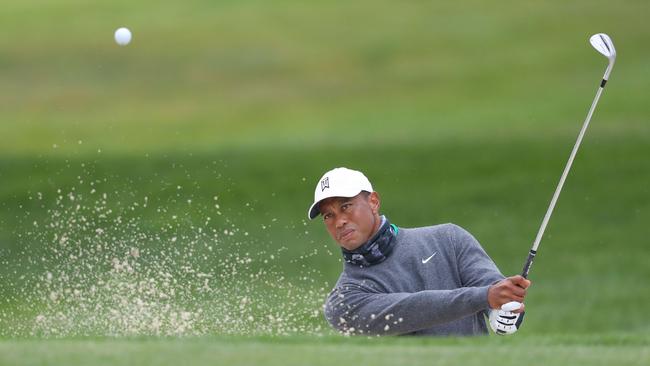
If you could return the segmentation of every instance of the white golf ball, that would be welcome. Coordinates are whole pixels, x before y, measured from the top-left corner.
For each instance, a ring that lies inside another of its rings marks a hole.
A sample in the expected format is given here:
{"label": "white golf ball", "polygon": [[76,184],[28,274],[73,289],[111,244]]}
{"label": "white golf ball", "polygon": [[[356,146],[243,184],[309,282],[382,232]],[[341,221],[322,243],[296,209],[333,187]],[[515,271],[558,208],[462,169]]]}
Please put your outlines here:
{"label": "white golf ball", "polygon": [[130,30],[124,27],[121,27],[115,31],[114,37],[117,44],[121,46],[124,46],[129,44],[132,38],[132,35]]}
{"label": "white golf ball", "polygon": [[511,312],[521,308],[522,304],[516,301],[512,301],[502,305],[501,310]]}

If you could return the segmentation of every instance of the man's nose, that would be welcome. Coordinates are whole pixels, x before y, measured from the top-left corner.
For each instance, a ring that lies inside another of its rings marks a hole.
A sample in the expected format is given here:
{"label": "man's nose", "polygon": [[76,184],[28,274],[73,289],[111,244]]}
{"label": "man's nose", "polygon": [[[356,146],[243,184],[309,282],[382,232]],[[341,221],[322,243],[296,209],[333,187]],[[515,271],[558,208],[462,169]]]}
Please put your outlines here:
{"label": "man's nose", "polygon": [[341,228],[347,224],[347,218],[343,215],[339,215],[336,220],[336,226],[337,228]]}

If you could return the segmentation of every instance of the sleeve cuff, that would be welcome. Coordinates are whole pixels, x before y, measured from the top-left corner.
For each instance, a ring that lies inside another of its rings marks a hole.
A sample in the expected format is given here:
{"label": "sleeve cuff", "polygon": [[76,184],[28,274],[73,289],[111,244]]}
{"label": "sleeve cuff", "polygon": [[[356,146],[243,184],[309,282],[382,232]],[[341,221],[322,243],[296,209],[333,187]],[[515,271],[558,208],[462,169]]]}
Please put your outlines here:
{"label": "sleeve cuff", "polygon": [[490,309],[488,299],[488,292],[490,285],[486,286],[473,288],[475,289],[475,296],[472,296],[472,304],[475,308],[479,310],[485,310]]}

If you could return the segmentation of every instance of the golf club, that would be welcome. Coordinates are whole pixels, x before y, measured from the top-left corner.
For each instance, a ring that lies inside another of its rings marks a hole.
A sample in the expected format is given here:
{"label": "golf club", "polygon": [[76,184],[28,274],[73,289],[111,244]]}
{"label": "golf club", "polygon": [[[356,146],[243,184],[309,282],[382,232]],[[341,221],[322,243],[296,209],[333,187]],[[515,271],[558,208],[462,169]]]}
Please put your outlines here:
{"label": "golf club", "polygon": [[597,51],[607,57],[609,61],[608,65],[584,123],[569,158],[543,220],[527,259],[522,272],[524,278],[528,277],[532,264],[547,225],[559,196],[566,178],[570,170],[575,157],[594,111],[608,79],[615,62],[616,56],[616,51],[612,41],[608,35],[603,33],[599,33],[590,37],[590,43]]}

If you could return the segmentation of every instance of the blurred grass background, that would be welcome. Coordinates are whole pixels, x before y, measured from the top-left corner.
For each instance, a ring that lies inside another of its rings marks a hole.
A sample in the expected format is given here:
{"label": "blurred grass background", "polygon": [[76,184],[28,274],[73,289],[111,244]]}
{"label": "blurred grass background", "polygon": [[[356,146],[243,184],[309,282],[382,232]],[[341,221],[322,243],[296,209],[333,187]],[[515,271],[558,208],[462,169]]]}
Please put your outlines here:
{"label": "blurred grass background", "polygon": [[[455,222],[474,234],[506,275],[519,272],[607,63],[587,42],[591,33],[606,32],[612,36],[620,56],[548,229],[533,270],[525,333],[578,334],[621,332],[646,335],[650,328],[645,311],[650,301],[647,235],[650,215],[648,156],[650,137],[648,96],[650,92],[649,30],[644,21],[650,11],[648,1],[500,2],[277,1],[91,2],[68,1],[7,1],[2,5],[0,45],[0,181],[0,298],[0,307],[21,308],[19,293],[10,284],[24,274],[10,264],[20,261],[25,245],[37,252],[49,243],[25,243],[25,233],[33,221],[45,220],[59,190],[67,192],[81,181],[97,180],[96,189],[147,197],[197,219],[206,212],[188,210],[185,198],[208,204],[217,194],[227,220],[216,225],[237,225],[251,234],[241,248],[287,247],[281,264],[289,279],[302,276],[305,266],[319,272],[316,286],[334,284],[341,267],[337,251],[321,224],[304,220],[316,179],[333,166],[347,166],[365,171],[383,198],[383,210],[394,223],[406,227]],[[111,33],[121,25],[131,28],[134,41],[127,47],[116,46]],[[167,219],[152,210],[137,213],[152,226]],[[182,200],[173,189],[183,186]],[[304,255],[318,248],[320,255]],[[32,199],[40,191],[44,200]]]}

